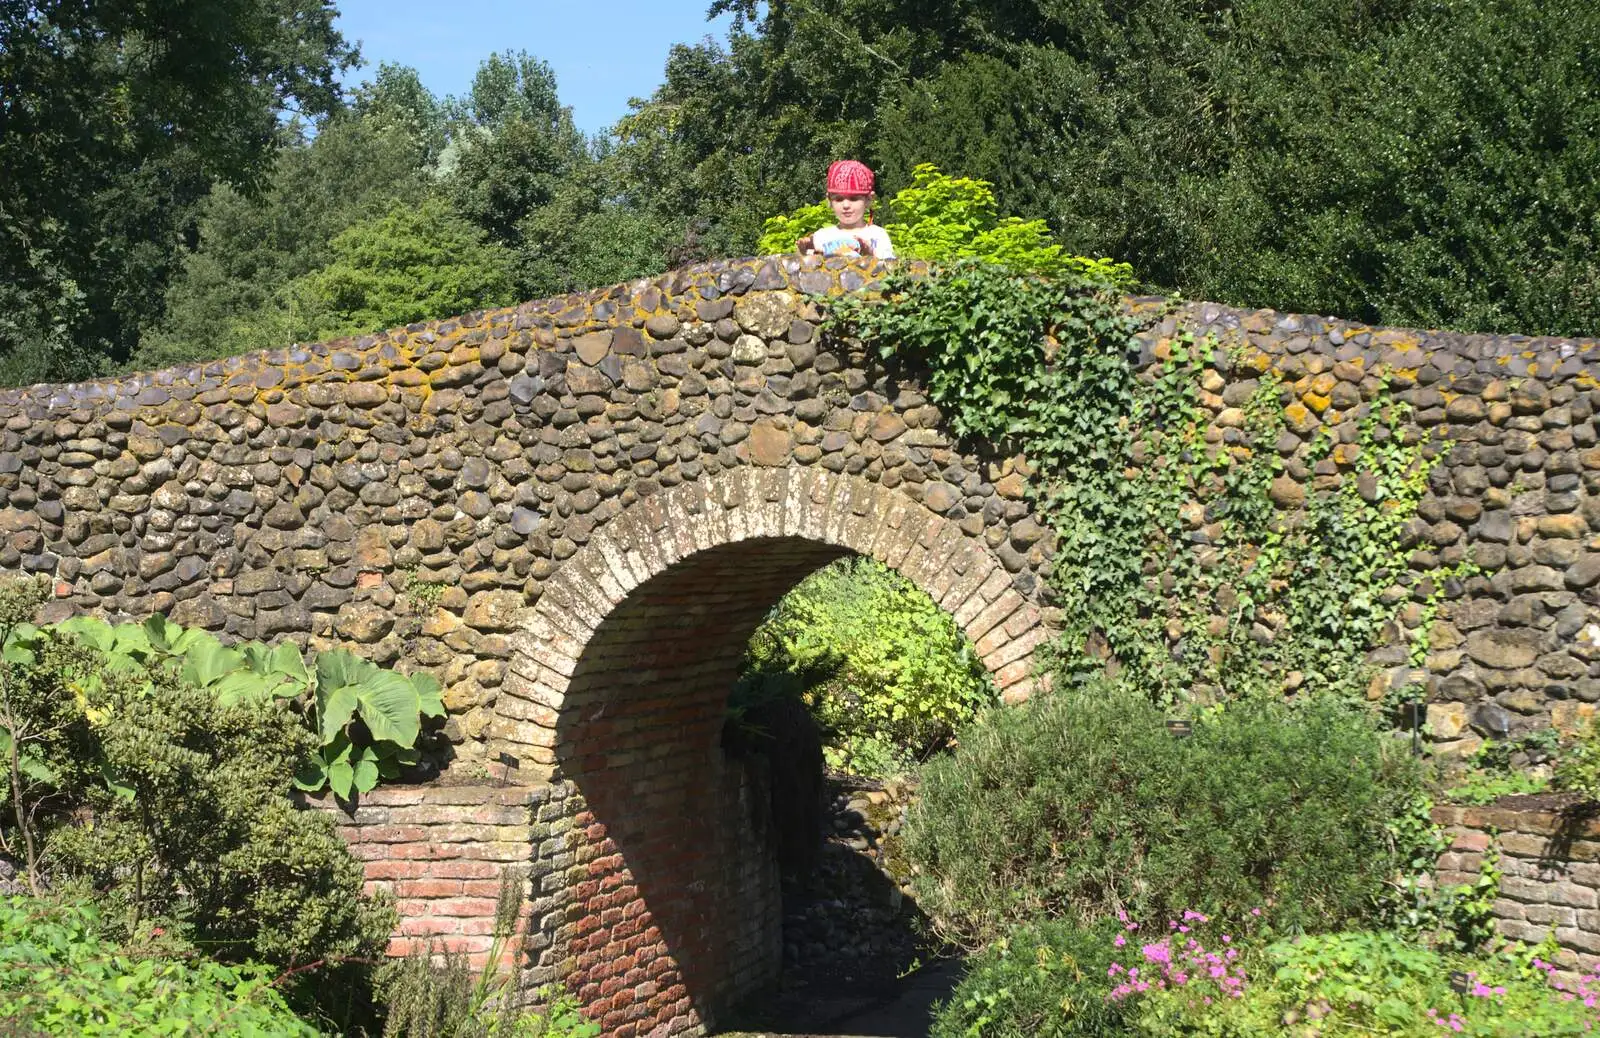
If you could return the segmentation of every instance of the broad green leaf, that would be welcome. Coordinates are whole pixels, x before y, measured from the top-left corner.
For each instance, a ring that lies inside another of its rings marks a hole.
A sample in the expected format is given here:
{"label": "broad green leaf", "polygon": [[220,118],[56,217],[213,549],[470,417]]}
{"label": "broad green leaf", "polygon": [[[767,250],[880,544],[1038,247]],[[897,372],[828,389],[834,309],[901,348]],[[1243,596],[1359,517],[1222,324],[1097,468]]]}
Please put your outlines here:
{"label": "broad green leaf", "polygon": [[273,688],[265,678],[258,674],[245,670],[236,670],[222,676],[212,687],[219,705],[226,707],[267,698],[272,695]]}
{"label": "broad green leaf", "polygon": [[36,754],[31,752],[24,752],[18,756],[18,768],[21,774],[37,782],[54,784],[59,781],[58,772]]}
{"label": "broad green leaf", "polygon": [[94,617],[84,616],[74,616],[55,626],[57,630],[77,638],[81,643],[103,651],[109,651],[114,641],[114,637],[111,627],[104,621]]}
{"label": "broad green leaf", "polygon": [[324,744],[331,744],[344,729],[354,715],[359,705],[356,686],[343,685],[324,692],[319,690],[320,735]]}
{"label": "broad green leaf", "polygon": [[311,679],[298,647],[289,642],[284,642],[273,648],[266,660],[266,673],[282,676],[297,683],[303,688]]}
{"label": "broad green leaf", "polygon": [[318,756],[312,756],[303,761],[296,770],[293,781],[296,788],[309,792],[314,792],[322,789],[327,783],[327,771],[323,760]]}
{"label": "broad green leaf", "polygon": [[31,666],[37,661],[36,651],[40,638],[40,629],[31,623],[22,623],[11,629],[8,633],[0,652],[0,659],[12,664],[22,666]]}
{"label": "broad green leaf", "polygon": [[327,780],[329,788],[342,800],[349,800],[355,779],[355,773],[351,764],[346,761],[338,761],[328,767],[327,772]]}
{"label": "broad green leaf", "polygon": [[181,670],[182,679],[204,689],[210,687],[225,675],[237,670],[243,665],[245,657],[242,653],[224,647],[215,638],[208,636],[189,645]]}
{"label": "broad green leaf", "polygon": [[318,687],[322,690],[330,690],[359,683],[370,675],[381,672],[379,668],[347,651],[336,649],[317,654],[315,665]]}
{"label": "broad green leaf", "polygon": [[170,653],[178,653],[175,643],[185,632],[184,628],[170,622],[163,614],[155,614],[147,619],[143,626],[148,644],[155,649]]}
{"label": "broad green leaf", "polygon": [[380,776],[380,770],[376,761],[365,758],[356,764],[353,771],[353,780],[356,790],[363,793],[371,791],[377,784]]}
{"label": "broad green leaf", "polygon": [[444,717],[446,712],[442,700],[442,689],[440,683],[431,675],[425,672],[417,672],[410,675],[410,680],[418,695],[420,712],[428,717]]}
{"label": "broad green leaf", "polygon": [[375,740],[389,740],[406,747],[413,746],[420,731],[421,705],[417,689],[409,679],[396,673],[374,669],[375,673],[355,689],[359,702],[360,716]]}
{"label": "broad green leaf", "polygon": [[152,655],[155,650],[151,644],[145,626],[129,623],[117,625],[113,630],[113,639],[110,651],[125,654],[143,659]]}
{"label": "broad green leaf", "polygon": [[129,802],[133,801],[136,795],[136,790],[132,787],[121,782],[107,763],[101,762],[98,767],[99,772],[108,789],[118,797]]}

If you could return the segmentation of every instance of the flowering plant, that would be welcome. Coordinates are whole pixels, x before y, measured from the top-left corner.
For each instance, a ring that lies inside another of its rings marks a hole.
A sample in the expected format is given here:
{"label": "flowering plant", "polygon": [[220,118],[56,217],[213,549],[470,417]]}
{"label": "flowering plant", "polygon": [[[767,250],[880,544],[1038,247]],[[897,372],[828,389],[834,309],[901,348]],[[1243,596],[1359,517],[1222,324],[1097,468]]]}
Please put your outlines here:
{"label": "flowering plant", "polygon": [[1234,1038],[1271,1033],[1298,1038],[1381,1035],[1403,1038],[1438,1038],[1458,1034],[1474,1038],[1545,1038],[1592,1033],[1599,1022],[1594,974],[1571,980],[1543,959],[1534,958],[1528,971],[1506,956],[1454,956],[1389,933],[1346,932],[1281,940],[1254,951],[1228,941],[1232,957],[1205,950],[1196,938],[1183,936],[1182,931],[1140,949],[1146,963],[1130,988],[1127,981],[1113,989],[1112,998],[1138,997],[1137,1032],[1150,1035],[1199,1035]]}

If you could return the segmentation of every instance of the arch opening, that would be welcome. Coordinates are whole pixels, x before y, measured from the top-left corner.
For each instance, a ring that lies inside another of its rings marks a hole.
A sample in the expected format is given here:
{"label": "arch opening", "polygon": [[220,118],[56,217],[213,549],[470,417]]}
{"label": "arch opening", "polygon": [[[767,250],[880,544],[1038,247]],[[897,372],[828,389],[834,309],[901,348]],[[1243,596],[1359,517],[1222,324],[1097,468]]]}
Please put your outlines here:
{"label": "arch opening", "polygon": [[739,759],[725,752],[722,738],[729,692],[738,678],[748,639],[771,606],[807,574],[842,554],[837,547],[800,540],[760,538],[703,552],[641,586],[600,625],[573,674],[558,733],[557,758],[561,774],[574,786],[592,820],[584,829],[585,875],[574,893],[580,930],[569,946],[572,970],[566,982],[585,1005],[599,1007],[608,1033],[642,1007],[649,1022],[685,1029],[715,1022],[740,997],[776,980],[782,962],[781,899],[773,835],[765,822],[765,793]]}
{"label": "arch opening", "polygon": [[497,736],[551,768],[563,787],[561,837],[535,853],[555,866],[545,885],[534,981],[560,980],[610,1036],[697,1034],[717,1025],[732,1005],[777,980],[783,964],[782,896],[768,793],[758,772],[723,745],[728,698],[741,672],[750,637],[772,606],[808,574],[847,554],[872,555],[907,577],[956,618],[1002,689],[1022,686],[1032,649],[1043,637],[1037,607],[1012,587],[1011,576],[976,539],[904,496],[849,477],[810,472],[745,472],[652,497],[614,519],[553,578],[533,608],[501,700]]}

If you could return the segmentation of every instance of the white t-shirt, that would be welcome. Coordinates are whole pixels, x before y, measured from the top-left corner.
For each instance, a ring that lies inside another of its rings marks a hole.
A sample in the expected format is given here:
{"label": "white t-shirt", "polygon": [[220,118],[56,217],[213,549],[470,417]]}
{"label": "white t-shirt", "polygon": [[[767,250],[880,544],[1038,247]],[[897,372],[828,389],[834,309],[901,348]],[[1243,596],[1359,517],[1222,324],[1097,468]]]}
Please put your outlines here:
{"label": "white t-shirt", "polygon": [[895,252],[887,232],[881,226],[868,225],[845,231],[835,226],[826,227],[812,234],[813,248],[824,255],[861,256],[862,250],[858,238],[864,238],[871,244],[874,257],[883,259],[895,258]]}

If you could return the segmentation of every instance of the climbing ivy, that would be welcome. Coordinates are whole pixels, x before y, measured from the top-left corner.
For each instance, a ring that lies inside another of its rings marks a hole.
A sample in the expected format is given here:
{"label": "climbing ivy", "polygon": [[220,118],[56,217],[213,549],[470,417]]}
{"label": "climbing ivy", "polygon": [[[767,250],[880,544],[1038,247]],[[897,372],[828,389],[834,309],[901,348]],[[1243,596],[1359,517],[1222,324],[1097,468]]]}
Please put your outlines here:
{"label": "climbing ivy", "polygon": [[[1108,672],[1156,701],[1208,703],[1280,695],[1302,688],[1365,699],[1373,673],[1365,658],[1414,593],[1430,619],[1447,584],[1470,575],[1461,568],[1415,576],[1407,532],[1439,453],[1405,435],[1410,411],[1383,387],[1343,441],[1325,427],[1306,444],[1284,434],[1292,391],[1269,373],[1223,424],[1201,400],[1217,366],[1235,363],[1212,342],[1181,335],[1156,345],[1154,363],[1140,365],[1142,319],[1127,308],[1113,283],[1081,275],[1041,276],[961,260],[925,274],[898,271],[885,277],[880,295],[847,297],[831,304],[830,332],[872,343],[883,359],[922,367],[930,398],[943,409],[958,437],[980,437],[1028,458],[1032,503],[1056,535],[1051,583],[1064,632],[1053,663],[1070,683]],[[1426,654],[1426,622],[1413,636],[1412,654]],[[1281,480],[1296,448],[1305,469]],[[1311,480],[1311,471],[1342,476]]]}

